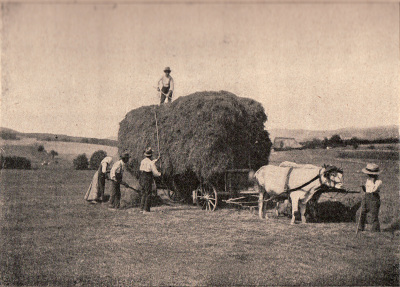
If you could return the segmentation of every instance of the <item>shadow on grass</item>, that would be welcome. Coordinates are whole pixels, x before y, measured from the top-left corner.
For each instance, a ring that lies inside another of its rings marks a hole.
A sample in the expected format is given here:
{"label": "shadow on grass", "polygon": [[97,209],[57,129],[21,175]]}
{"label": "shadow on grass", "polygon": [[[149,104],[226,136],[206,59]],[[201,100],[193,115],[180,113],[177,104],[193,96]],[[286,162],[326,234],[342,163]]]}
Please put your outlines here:
{"label": "shadow on grass", "polygon": [[[339,201],[324,201],[307,205],[306,212],[306,217],[308,222],[319,223],[330,223],[351,222],[355,222],[357,217],[358,211],[361,205],[361,201],[354,204],[350,206]],[[292,208],[291,203],[287,201],[282,204],[278,206],[278,210],[279,214],[284,216],[291,217],[291,212]],[[297,220],[301,220],[299,211],[295,215]]]}
{"label": "shadow on grass", "polygon": [[361,202],[356,203],[355,205],[351,206],[346,205],[341,202],[337,201],[324,201],[326,202],[321,202],[316,205],[314,213],[315,215],[313,220],[314,222],[327,223],[351,222],[355,222],[356,218],[357,212],[361,205]]}
{"label": "shadow on grass", "polygon": [[399,286],[399,276],[398,272],[399,268],[399,262],[392,262],[392,261],[384,266],[379,266],[380,263],[373,260],[372,265],[378,266],[369,274],[365,274],[362,276],[355,276],[352,278],[352,282],[349,282],[349,279],[339,278],[342,276],[340,274],[333,276],[324,276],[318,279],[312,283],[312,285],[321,286],[325,286],[332,285],[333,281],[338,286],[342,285],[355,286]]}

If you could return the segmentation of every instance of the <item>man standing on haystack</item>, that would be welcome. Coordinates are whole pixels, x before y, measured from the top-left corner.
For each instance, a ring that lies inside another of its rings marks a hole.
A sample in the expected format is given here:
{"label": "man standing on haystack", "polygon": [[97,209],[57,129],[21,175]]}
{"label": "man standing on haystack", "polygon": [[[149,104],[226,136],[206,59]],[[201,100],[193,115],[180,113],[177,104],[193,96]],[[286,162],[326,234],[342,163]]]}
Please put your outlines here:
{"label": "man standing on haystack", "polygon": [[174,81],[172,77],[170,76],[171,70],[168,66],[164,70],[164,74],[158,82],[158,91],[161,92],[160,103],[160,105],[164,103],[166,98],[168,97],[168,102],[171,102],[174,89]]}
{"label": "man standing on haystack", "polygon": [[162,175],[157,169],[155,164],[159,158],[152,160],[152,156],[153,152],[151,147],[147,147],[144,154],[146,158],[141,161],[140,170],[140,184],[142,192],[141,205],[141,209],[143,212],[145,214],[150,211],[151,203],[151,197],[153,181],[153,176],[158,177]]}
{"label": "man standing on haystack", "polygon": [[126,163],[128,163],[130,157],[128,152],[124,152],[120,157],[120,160],[115,163],[112,167],[110,173],[110,177],[112,186],[111,193],[109,208],[112,209],[117,209],[120,207],[120,203],[121,195],[120,186],[121,184],[127,187],[129,186],[127,183],[122,180],[123,178],[123,171],[124,173]]}

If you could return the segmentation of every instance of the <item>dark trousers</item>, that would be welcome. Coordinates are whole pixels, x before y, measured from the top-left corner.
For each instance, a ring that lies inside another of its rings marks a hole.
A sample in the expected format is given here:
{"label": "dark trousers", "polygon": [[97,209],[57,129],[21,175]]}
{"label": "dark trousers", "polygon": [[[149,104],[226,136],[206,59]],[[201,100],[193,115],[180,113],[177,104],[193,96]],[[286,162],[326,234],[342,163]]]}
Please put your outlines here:
{"label": "dark trousers", "polygon": [[151,172],[144,172],[142,171],[140,175],[140,182],[142,194],[141,201],[141,208],[142,210],[150,212],[152,196],[152,190],[153,176]]}
{"label": "dark trousers", "polygon": [[112,188],[111,189],[110,206],[112,208],[119,208],[120,206],[121,193],[120,188],[120,183],[113,180],[114,181],[111,181]]}
{"label": "dark trousers", "polygon": [[373,231],[380,232],[379,215],[380,201],[380,197],[378,193],[366,193],[361,205],[360,230],[364,230],[367,218],[367,214],[370,213],[371,215],[372,223],[371,221],[372,225],[371,231]]}
{"label": "dark trousers", "polygon": [[105,182],[106,174],[101,171],[101,165],[98,171],[98,193],[97,197],[99,201],[103,201],[104,200]]}
{"label": "dark trousers", "polygon": [[[166,98],[166,94],[168,94],[170,88],[168,87],[162,87],[161,92],[162,92],[161,95],[160,104],[163,104],[164,103]],[[171,102],[172,98],[173,91],[172,93],[172,90],[168,97],[168,102]]]}

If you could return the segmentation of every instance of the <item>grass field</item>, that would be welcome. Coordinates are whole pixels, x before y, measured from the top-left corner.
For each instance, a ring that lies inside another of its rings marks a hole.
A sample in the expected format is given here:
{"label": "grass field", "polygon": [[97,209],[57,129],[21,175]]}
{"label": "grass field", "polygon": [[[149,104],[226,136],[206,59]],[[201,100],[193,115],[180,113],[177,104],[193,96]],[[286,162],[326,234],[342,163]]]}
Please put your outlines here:
{"label": "grass field", "polygon": [[[24,138],[20,140],[0,140],[1,152],[2,156],[10,156],[8,155],[24,157],[30,159],[34,168],[40,167],[41,163],[45,161],[49,162],[53,161],[48,153],[52,150],[57,151],[59,155],[54,159],[58,161],[58,167],[65,168],[71,168],[73,159],[79,154],[85,153],[89,159],[94,152],[98,150],[104,150],[109,156],[117,156],[118,149],[115,147],[82,143],[74,142],[43,141],[39,141],[33,138]],[[38,152],[38,148],[42,144],[46,152]]]}
{"label": "grass field", "polygon": [[[82,198],[90,182],[94,171],[75,171],[69,168],[29,170],[2,170],[0,201],[1,206],[0,263],[0,283],[4,285],[122,286],[139,285],[371,285],[399,285],[399,237],[388,232],[377,234],[366,232],[355,235],[355,223],[312,223],[304,225],[289,225],[289,219],[284,217],[263,221],[249,211],[224,208],[208,213],[190,205],[171,204],[155,207],[150,215],[140,214],[136,208],[110,212],[104,205],[88,205]],[[360,172],[366,161],[377,162],[383,169],[382,179],[385,185],[382,191],[381,223],[384,227],[398,218],[399,167],[397,161],[344,158],[338,158],[336,150],[304,150],[298,151],[279,152],[271,154],[271,163],[276,164],[285,160],[317,164],[329,163],[344,167],[345,175],[345,187],[356,191],[365,178]]]}

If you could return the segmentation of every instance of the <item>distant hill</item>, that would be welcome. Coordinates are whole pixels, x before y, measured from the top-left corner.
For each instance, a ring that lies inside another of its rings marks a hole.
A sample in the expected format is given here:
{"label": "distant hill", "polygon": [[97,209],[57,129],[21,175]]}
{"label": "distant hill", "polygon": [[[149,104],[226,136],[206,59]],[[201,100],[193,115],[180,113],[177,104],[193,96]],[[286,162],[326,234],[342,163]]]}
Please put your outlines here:
{"label": "distant hill", "polygon": [[335,134],[339,134],[342,139],[349,139],[353,137],[358,137],[356,138],[371,140],[389,138],[399,138],[399,126],[395,125],[387,126],[367,128],[345,128],[334,130],[319,131],[317,130],[295,129],[269,129],[270,137],[272,140],[276,137],[282,137],[295,138],[299,142],[310,140],[314,138],[322,139],[325,137],[331,138],[330,137]]}
{"label": "distant hill", "polygon": [[10,139],[10,140],[18,138],[36,138],[37,140],[48,141],[74,142],[94,144],[112,146],[117,146],[117,140],[111,139],[100,139],[96,138],[78,137],[65,135],[61,134],[59,135],[48,133],[22,133],[8,128],[0,127],[0,136],[4,139]]}
{"label": "distant hill", "polygon": [[14,134],[18,134],[20,133],[16,131],[8,128],[0,127],[0,133],[9,133]]}

